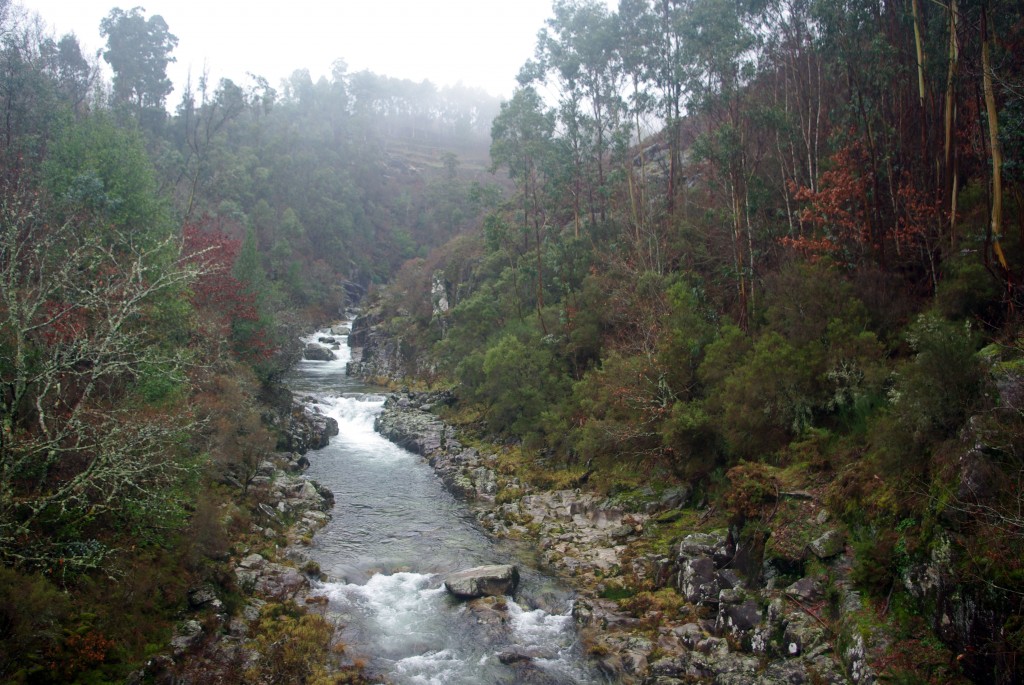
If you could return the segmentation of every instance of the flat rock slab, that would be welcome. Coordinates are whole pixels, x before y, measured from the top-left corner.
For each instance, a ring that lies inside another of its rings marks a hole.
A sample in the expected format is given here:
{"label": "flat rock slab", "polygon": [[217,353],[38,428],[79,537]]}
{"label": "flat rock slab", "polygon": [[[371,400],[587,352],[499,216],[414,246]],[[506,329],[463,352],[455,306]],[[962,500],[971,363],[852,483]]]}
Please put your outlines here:
{"label": "flat rock slab", "polygon": [[491,565],[469,569],[450,574],[444,581],[444,586],[449,593],[460,598],[469,599],[487,596],[507,595],[513,593],[519,581],[519,575],[518,568],[513,565]]}

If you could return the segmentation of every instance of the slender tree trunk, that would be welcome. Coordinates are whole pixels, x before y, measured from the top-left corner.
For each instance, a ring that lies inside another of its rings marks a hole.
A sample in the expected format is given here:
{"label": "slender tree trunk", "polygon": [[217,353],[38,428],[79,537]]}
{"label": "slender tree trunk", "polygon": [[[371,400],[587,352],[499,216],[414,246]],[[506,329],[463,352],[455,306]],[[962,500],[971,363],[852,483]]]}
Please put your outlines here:
{"label": "slender tree trunk", "polygon": [[531,198],[533,206],[533,223],[537,268],[537,301],[536,305],[538,318],[542,332],[547,335],[547,330],[542,311],[544,306],[543,287],[543,263],[540,206],[537,194],[537,180],[533,178],[531,184]]}
{"label": "slender tree trunk", "polygon": [[919,0],[911,0],[914,30],[918,80],[919,100],[923,117],[925,109],[926,92],[925,73],[925,56],[920,25],[920,17]]}
{"label": "slender tree trunk", "polygon": [[1004,272],[1009,273],[1009,267],[1000,243],[1002,234],[1003,213],[1002,200],[1002,180],[1001,176],[1002,158],[1001,146],[998,136],[999,132],[998,115],[993,85],[987,10],[983,4],[981,18],[983,83],[984,95],[989,130],[990,148],[992,159],[992,197],[991,220],[992,248]]}
{"label": "slender tree trunk", "polygon": [[948,201],[947,205],[950,209],[949,228],[949,237],[951,250],[955,250],[957,245],[956,224],[958,193],[958,168],[954,136],[956,124],[956,109],[955,84],[959,62],[959,54],[957,33],[958,17],[957,0],[951,0],[949,10],[949,32],[948,68],[945,97],[944,118],[944,167],[947,178],[946,184]]}

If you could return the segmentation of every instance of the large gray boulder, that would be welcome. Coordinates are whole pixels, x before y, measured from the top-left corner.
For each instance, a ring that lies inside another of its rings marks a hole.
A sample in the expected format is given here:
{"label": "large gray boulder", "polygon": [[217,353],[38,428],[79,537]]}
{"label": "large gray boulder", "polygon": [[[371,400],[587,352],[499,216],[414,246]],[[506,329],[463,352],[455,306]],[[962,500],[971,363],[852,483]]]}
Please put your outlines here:
{"label": "large gray boulder", "polygon": [[444,585],[447,591],[457,597],[467,599],[477,598],[487,596],[507,595],[514,592],[519,581],[519,573],[517,567],[513,565],[492,565],[478,567],[450,574],[444,581]]}
{"label": "large gray boulder", "polygon": [[305,348],[303,353],[306,360],[325,361],[330,361],[336,359],[336,355],[328,348],[316,343],[308,343]]}

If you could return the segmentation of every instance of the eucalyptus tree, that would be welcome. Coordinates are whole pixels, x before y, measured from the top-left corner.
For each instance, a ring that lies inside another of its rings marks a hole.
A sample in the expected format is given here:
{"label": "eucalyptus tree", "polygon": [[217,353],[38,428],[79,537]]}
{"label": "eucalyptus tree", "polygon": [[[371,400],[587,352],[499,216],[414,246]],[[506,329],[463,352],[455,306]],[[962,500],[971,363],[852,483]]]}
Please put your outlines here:
{"label": "eucalyptus tree", "polygon": [[763,134],[751,119],[753,108],[748,99],[757,69],[760,38],[755,25],[759,18],[753,7],[725,0],[693,0],[680,18],[680,32],[684,47],[688,112],[702,123],[704,131],[696,147],[699,155],[711,163],[712,179],[724,191],[731,233],[732,267],[736,287],[738,316],[741,326],[745,326],[754,297],[755,246],[751,221],[749,183],[755,172],[758,159],[755,138]]}
{"label": "eucalyptus tree", "polygon": [[638,153],[627,154],[623,164],[628,186],[629,220],[633,228],[634,252],[645,269],[661,272],[664,267],[662,224],[654,214],[654,188],[649,187],[649,178],[659,178],[647,172],[654,155],[648,154],[648,148],[655,149],[658,143],[650,144],[650,126],[661,126],[660,138],[667,138],[668,151],[667,187],[665,195],[667,209],[672,210],[680,169],[680,112],[681,94],[677,94],[673,101],[672,90],[664,76],[669,71],[664,60],[678,48],[672,32],[666,32],[664,23],[648,0],[619,0],[618,21],[621,33],[620,56],[623,78],[630,83],[627,104]]}
{"label": "eucalyptus tree", "polygon": [[214,92],[210,92],[208,77],[205,72],[199,79],[198,90],[198,102],[189,82],[186,86],[181,105],[178,109],[178,116],[183,132],[187,154],[179,179],[179,184],[183,186],[179,191],[184,196],[181,201],[185,223],[191,220],[197,203],[200,181],[211,173],[209,160],[218,137],[229,123],[241,116],[249,105],[243,89],[229,79],[222,79]]}
{"label": "eucalyptus tree", "polygon": [[[534,88],[528,86],[517,89],[512,98],[501,106],[501,111],[492,126],[492,144],[491,149],[492,169],[505,168],[516,185],[521,215],[521,227],[522,253],[529,249],[531,233],[536,257],[536,308],[539,320],[543,329],[544,284],[543,239],[548,228],[547,200],[545,196],[549,178],[548,172],[555,153],[555,121],[553,112],[546,109],[540,96]],[[515,257],[511,268],[516,269]]]}
{"label": "eucalyptus tree", "polygon": [[553,78],[559,94],[559,114],[563,130],[575,154],[577,180],[587,197],[591,222],[605,221],[608,213],[608,154],[612,140],[620,128],[623,111],[621,57],[619,52],[621,37],[617,20],[604,4],[593,0],[556,0],[553,9],[554,15],[538,35],[535,61],[527,63],[520,75],[520,82],[547,81],[549,77]]}
{"label": "eucalyptus tree", "polygon": [[691,2],[687,0],[620,0],[618,14],[623,34],[621,50],[624,74],[633,82],[632,108],[634,116],[656,112],[663,128],[662,132],[668,151],[668,161],[666,202],[669,209],[673,209],[682,174],[683,122],[686,115],[687,81],[688,76],[687,47],[683,35],[685,17]]}
{"label": "eucalyptus tree", "polygon": [[84,111],[89,97],[97,78],[97,71],[83,55],[77,38],[72,34],[66,34],[57,41],[49,38],[44,40],[39,47],[45,70],[53,79],[58,93],[70,106],[73,110],[80,113]]}
{"label": "eucalyptus tree", "polygon": [[75,105],[73,98],[81,89],[81,54],[76,39],[67,35],[58,42],[45,34],[39,24],[26,20],[20,12],[0,11],[0,163],[0,175],[13,179],[25,172],[32,173],[42,158],[40,142],[50,136],[69,108]]}
{"label": "eucalyptus tree", "polygon": [[107,47],[103,54],[104,59],[114,71],[113,88],[113,99],[115,104],[126,103],[131,105],[139,112],[146,110],[162,110],[166,98],[172,89],[172,84],[166,73],[167,65],[176,59],[170,55],[178,43],[177,37],[170,33],[167,23],[159,14],[146,18],[142,6],[126,11],[115,7],[100,23],[101,35],[107,39]]}

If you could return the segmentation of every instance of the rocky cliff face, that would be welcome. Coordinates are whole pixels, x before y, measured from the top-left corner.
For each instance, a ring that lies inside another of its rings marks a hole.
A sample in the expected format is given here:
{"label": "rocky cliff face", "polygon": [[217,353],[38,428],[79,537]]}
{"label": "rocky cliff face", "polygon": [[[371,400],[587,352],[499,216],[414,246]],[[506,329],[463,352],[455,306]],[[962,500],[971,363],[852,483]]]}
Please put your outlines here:
{"label": "rocky cliff face", "polygon": [[401,336],[396,336],[384,330],[380,315],[371,311],[359,315],[353,322],[348,341],[352,351],[352,360],[347,367],[347,375],[359,377],[380,385],[400,384],[405,378],[433,378],[436,374],[432,366],[424,359],[408,356]]}
{"label": "rocky cliff face", "polygon": [[266,408],[262,416],[263,423],[277,432],[278,438],[277,450],[301,455],[311,450],[321,449],[327,445],[330,437],[338,434],[339,427],[336,420],[323,414],[316,399],[312,397],[296,398],[287,388],[265,388],[260,399]]}

